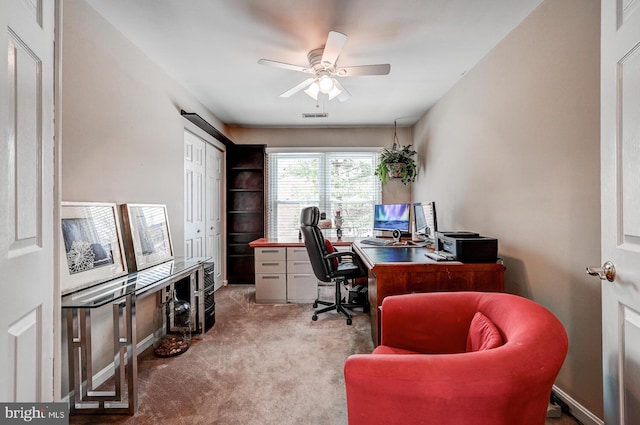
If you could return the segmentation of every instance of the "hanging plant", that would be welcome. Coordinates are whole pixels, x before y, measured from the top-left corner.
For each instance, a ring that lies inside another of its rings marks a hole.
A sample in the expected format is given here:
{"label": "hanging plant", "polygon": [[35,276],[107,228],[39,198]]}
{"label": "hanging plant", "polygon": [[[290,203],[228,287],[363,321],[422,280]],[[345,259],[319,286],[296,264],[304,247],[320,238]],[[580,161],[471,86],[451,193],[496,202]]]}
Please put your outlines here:
{"label": "hanging plant", "polygon": [[384,148],[381,153],[381,159],[376,169],[375,173],[383,184],[387,182],[389,178],[400,178],[403,184],[407,184],[415,181],[417,174],[417,168],[416,163],[413,157],[417,152],[411,149],[411,145],[399,146],[395,124],[394,121],[394,137],[393,145],[391,149]]}

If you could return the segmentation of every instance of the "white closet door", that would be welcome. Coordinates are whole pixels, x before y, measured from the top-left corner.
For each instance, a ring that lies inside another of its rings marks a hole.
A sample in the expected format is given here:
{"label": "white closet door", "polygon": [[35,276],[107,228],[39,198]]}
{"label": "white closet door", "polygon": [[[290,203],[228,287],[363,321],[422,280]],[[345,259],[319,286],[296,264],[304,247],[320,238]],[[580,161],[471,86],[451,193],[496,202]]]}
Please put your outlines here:
{"label": "white closet door", "polygon": [[185,170],[184,210],[185,222],[184,232],[185,238],[185,246],[184,253],[186,257],[201,257],[205,255],[205,199],[204,195],[205,187],[205,175],[206,171],[205,160],[205,155],[206,143],[201,139],[188,131],[184,131],[185,154],[184,158]]}
{"label": "white closet door", "polygon": [[215,289],[221,288],[223,281],[223,242],[222,237],[223,233],[223,197],[224,155],[222,151],[214,146],[207,144],[206,149],[206,190],[205,194],[206,206],[205,210],[206,218],[206,246],[205,255],[211,257],[215,265]]}

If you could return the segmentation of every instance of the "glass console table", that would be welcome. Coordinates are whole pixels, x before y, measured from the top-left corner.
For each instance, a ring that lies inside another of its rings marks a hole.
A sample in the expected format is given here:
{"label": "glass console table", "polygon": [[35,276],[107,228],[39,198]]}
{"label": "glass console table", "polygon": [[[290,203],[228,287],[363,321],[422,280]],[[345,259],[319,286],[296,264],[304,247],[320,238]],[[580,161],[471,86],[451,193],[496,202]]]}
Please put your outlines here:
{"label": "glass console table", "polygon": [[[136,347],[137,341],[135,320],[137,300],[171,287],[183,278],[189,278],[191,298],[192,312],[192,331],[200,330],[204,333],[204,265],[208,257],[189,258],[179,258],[115,279],[71,292],[62,296],[61,304],[67,327],[68,359],[69,363],[70,414],[134,414],[137,409],[137,362]],[[93,378],[91,352],[91,311],[107,305],[112,305],[114,370],[115,389],[111,391],[97,391],[93,389]]]}

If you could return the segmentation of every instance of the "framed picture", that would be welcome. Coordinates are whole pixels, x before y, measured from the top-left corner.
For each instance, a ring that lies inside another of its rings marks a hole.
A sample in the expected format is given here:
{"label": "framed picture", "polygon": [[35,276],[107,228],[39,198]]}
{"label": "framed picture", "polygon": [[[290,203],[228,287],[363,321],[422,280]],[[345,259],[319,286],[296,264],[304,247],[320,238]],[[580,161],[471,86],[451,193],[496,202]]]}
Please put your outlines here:
{"label": "framed picture", "polygon": [[61,207],[60,267],[61,279],[61,290],[63,294],[72,290],[113,279],[128,273],[124,250],[122,235],[120,229],[116,204],[106,203],[84,203],[62,202]]}
{"label": "framed picture", "polygon": [[125,204],[121,206],[127,261],[131,270],[141,270],[166,261],[173,259],[173,251],[168,218],[165,205],[155,204]]}

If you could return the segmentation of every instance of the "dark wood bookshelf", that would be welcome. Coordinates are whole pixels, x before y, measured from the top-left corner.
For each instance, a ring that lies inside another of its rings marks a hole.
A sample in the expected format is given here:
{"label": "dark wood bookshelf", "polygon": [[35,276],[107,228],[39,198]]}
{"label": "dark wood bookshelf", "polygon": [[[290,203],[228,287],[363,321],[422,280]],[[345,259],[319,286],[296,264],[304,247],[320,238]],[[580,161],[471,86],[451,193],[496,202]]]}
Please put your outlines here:
{"label": "dark wood bookshelf", "polygon": [[227,277],[229,284],[255,284],[254,251],[249,246],[249,242],[265,236],[265,145],[238,145],[228,146],[227,155]]}

